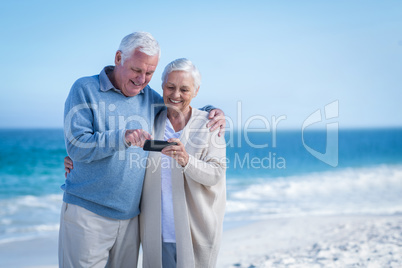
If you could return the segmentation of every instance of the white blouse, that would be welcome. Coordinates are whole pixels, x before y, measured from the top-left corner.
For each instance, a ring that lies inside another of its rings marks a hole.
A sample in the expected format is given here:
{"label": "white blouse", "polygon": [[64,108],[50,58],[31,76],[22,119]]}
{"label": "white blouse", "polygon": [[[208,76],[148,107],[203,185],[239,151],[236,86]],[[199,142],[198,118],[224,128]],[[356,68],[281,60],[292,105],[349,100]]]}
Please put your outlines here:
{"label": "white blouse", "polygon": [[[176,242],[175,232],[174,217],[173,211],[172,190],[172,184],[171,169],[173,164],[175,164],[175,160],[168,156],[161,154],[161,191],[162,225],[162,238],[163,242],[174,243]],[[171,138],[179,138],[181,134],[182,130],[176,133],[169,119],[166,117],[166,124],[164,136],[164,140],[166,141]]]}

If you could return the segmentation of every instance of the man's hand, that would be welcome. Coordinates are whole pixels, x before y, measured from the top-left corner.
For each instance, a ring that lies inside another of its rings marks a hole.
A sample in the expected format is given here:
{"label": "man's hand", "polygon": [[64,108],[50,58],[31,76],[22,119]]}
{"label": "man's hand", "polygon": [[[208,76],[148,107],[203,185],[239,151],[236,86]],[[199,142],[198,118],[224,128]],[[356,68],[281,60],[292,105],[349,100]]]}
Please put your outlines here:
{"label": "man's hand", "polygon": [[64,159],[65,172],[65,176],[67,179],[67,173],[71,173],[70,172],[73,168],[73,163],[72,159],[68,156],[67,155]]}
{"label": "man's hand", "polygon": [[219,128],[220,129],[218,135],[219,137],[225,133],[225,129],[226,123],[225,116],[223,111],[219,109],[213,109],[215,110],[211,110],[209,114],[209,119],[212,119],[207,123],[207,127],[210,128],[210,131],[213,131]]}
{"label": "man's hand", "polygon": [[143,147],[145,140],[148,140],[152,138],[152,136],[147,132],[141,129],[130,129],[125,131],[125,139],[127,143],[128,144],[134,146]]}

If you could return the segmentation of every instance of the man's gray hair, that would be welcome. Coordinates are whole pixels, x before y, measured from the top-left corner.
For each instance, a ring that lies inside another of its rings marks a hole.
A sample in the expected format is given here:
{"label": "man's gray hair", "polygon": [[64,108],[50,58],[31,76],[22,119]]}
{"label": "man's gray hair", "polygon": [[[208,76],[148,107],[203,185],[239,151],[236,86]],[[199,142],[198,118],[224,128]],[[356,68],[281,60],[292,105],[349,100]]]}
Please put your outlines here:
{"label": "man's gray hair", "polygon": [[124,37],[121,42],[119,47],[119,51],[121,51],[122,55],[122,65],[126,58],[130,57],[133,51],[138,48],[140,52],[147,54],[149,56],[153,56],[158,54],[160,59],[160,48],[158,43],[154,37],[150,33],[144,32],[134,32]]}
{"label": "man's gray hair", "polygon": [[185,58],[179,58],[169,63],[165,68],[162,75],[162,88],[166,81],[168,74],[174,71],[184,71],[189,73],[192,75],[194,82],[194,87],[196,91],[200,87],[201,83],[201,75],[199,71],[193,63],[189,60]]}

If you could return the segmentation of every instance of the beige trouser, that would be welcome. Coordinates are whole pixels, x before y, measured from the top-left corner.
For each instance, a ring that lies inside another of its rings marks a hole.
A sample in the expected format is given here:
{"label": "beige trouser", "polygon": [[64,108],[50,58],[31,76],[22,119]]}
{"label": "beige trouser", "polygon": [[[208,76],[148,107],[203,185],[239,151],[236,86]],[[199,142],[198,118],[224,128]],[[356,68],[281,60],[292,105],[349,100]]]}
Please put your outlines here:
{"label": "beige trouser", "polygon": [[140,241],[139,232],[138,216],[128,220],[117,220],[100,216],[85,209],[79,206],[63,202],[60,221],[59,242],[59,267],[63,268],[96,267],[109,267],[114,268],[137,267],[138,255]]}

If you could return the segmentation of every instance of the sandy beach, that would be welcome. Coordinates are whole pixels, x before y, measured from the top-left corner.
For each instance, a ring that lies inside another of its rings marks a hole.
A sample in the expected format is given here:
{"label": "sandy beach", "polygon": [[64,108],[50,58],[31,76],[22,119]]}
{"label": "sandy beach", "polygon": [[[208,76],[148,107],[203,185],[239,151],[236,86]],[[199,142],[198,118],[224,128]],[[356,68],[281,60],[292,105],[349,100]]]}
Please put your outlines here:
{"label": "sandy beach", "polygon": [[46,236],[34,239],[17,241],[0,244],[0,267],[3,268],[49,268],[58,267],[58,261],[57,257],[58,249],[58,232],[51,232]]}
{"label": "sandy beach", "polygon": [[307,216],[305,217],[272,219],[231,230],[225,232],[218,267],[347,267],[402,267],[402,216]]}
{"label": "sandy beach", "polygon": [[[223,239],[217,267],[361,267],[402,267],[402,214],[394,216],[309,216],[285,218],[273,218],[226,230]],[[28,240],[0,244],[0,267],[27,268],[46,268],[57,267],[57,232],[52,232],[49,236]]]}

